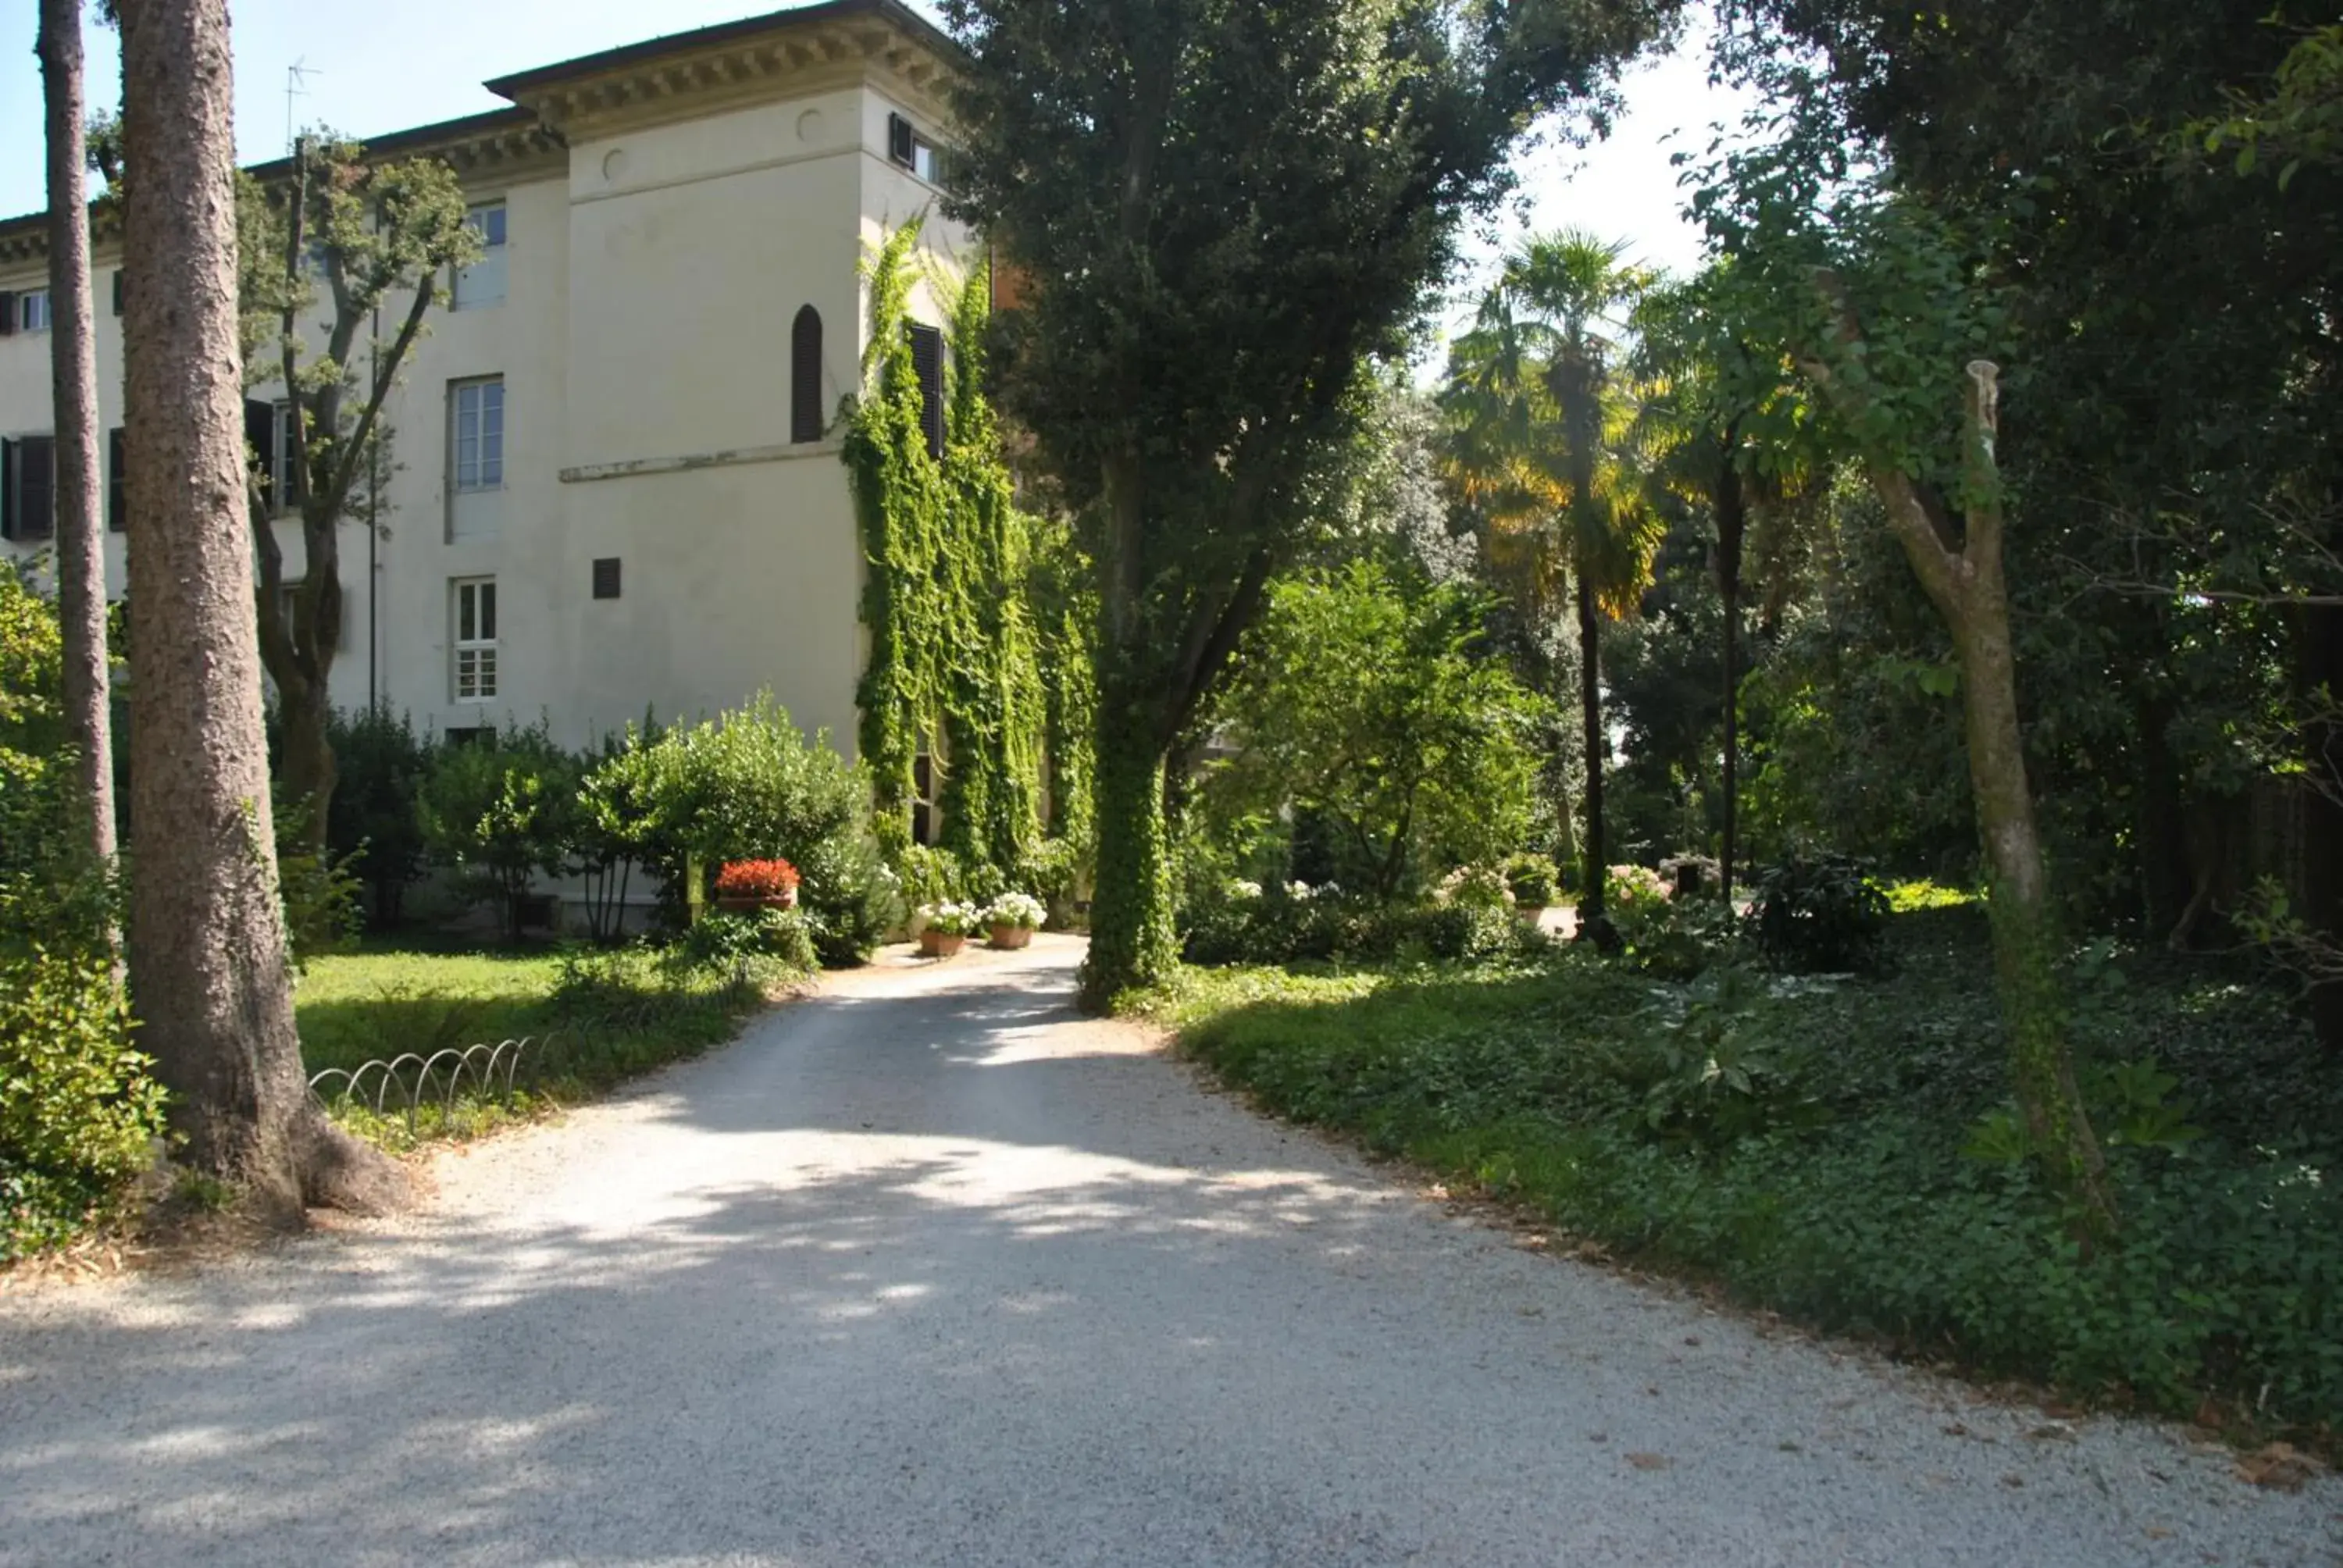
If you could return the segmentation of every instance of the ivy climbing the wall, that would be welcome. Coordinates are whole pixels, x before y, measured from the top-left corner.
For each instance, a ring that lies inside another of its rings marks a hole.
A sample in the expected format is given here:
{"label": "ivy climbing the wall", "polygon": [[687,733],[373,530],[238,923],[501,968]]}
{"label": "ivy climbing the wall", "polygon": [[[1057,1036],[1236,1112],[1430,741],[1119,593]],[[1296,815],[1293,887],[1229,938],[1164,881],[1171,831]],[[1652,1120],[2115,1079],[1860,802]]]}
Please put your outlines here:
{"label": "ivy climbing the wall", "polygon": [[[940,843],[965,867],[1006,882],[1030,881],[1036,863],[1086,859],[1090,831],[1088,748],[1091,681],[1087,618],[1071,596],[1084,576],[1062,558],[1071,549],[1057,531],[1019,509],[982,377],[990,286],[982,267],[960,284],[931,276],[930,286],[949,299],[941,459],[930,451],[921,380],[908,329],[920,223],[896,228],[864,263],[871,320],[860,393],[849,407],[844,457],[851,475],[868,569],[861,614],[870,637],[869,662],[860,688],[861,754],[873,771],[881,835],[895,854],[910,844],[920,757],[928,757]],[[1044,838],[1066,840],[1044,852]]]}

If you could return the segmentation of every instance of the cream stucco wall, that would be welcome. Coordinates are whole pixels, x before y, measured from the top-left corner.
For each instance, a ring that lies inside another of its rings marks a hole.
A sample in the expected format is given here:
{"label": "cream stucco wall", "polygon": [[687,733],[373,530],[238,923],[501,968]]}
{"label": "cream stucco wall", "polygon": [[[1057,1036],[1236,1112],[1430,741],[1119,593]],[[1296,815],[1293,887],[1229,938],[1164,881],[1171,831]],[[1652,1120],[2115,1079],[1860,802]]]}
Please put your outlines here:
{"label": "cream stucco wall", "polygon": [[[395,463],[379,513],[369,618],[368,538],[362,523],[345,524],[342,549],[347,634],[331,681],[337,704],[362,706],[370,691],[434,731],[546,719],[561,742],[580,746],[653,709],[665,720],[709,714],[769,685],[800,721],[852,752],[860,652],[860,555],[835,431],[814,446],[789,446],[789,327],[809,302],[825,323],[824,417],[856,386],[864,330],[858,262],[887,226],[933,207],[935,189],[886,161],[887,115],[906,112],[932,136],[938,127],[860,77],[820,82],[720,110],[571,135],[566,161],[540,159],[515,176],[468,176],[473,199],[508,203],[508,291],[502,303],[435,314],[390,405]],[[494,528],[458,541],[448,536],[449,384],[488,375],[504,377],[506,484]],[[499,692],[493,703],[457,704],[451,689],[450,582],[491,576],[498,585]],[[0,337],[0,435],[50,428],[46,335]],[[115,257],[101,251],[97,280],[101,405],[107,427],[121,423],[119,320],[106,309]],[[926,248],[946,267],[972,252],[965,232],[931,217]],[[592,562],[621,560],[621,597],[591,598]],[[288,580],[301,572],[298,530],[283,525]],[[41,286],[38,271],[0,269],[0,288]],[[120,591],[123,539],[108,537],[110,582]],[[938,303],[923,286],[914,312],[939,320]]]}

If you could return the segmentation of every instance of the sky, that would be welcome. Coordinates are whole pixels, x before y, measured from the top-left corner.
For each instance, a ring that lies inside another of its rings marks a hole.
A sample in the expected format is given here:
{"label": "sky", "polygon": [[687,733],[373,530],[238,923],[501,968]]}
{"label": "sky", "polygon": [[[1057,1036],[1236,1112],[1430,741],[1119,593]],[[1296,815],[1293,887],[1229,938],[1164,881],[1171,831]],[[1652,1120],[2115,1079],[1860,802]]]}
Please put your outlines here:
{"label": "sky", "polygon": [[[239,157],[249,164],[280,156],[287,145],[288,68],[303,67],[291,117],[296,126],[322,124],[363,137],[506,106],[478,85],[485,79],[643,40],[649,27],[673,33],[760,13],[779,0],[663,0],[654,8],[635,0],[399,0],[399,4],[362,5],[334,0],[230,0],[236,54]],[[1675,146],[1704,147],[1708,125],[1738,119],[1742,101],[1705,82],[1705,53],[1697,38],[1673,55],[1640,65],[1627,79],[1627,110],[1607,140],[1584,151],[1552,140],[1521,155],[1522,196],[1489,231],[1473,236],[1460,295],[1486,278],[1502,251],[1530,231],[1568,225],[1626,241],[1636,259],[1682,271],[1698,259],[1698,234],[1681,218],[1682,196],[1667,156]],[[0,216],[32,212],[45,204],[40,75],[33,52],[38,0],[0,0],[0,35],[23,42],[0,65]],[[118,54],[113,34],[92,24],[86,33],[92,101],[110,106],[118,96]]]}

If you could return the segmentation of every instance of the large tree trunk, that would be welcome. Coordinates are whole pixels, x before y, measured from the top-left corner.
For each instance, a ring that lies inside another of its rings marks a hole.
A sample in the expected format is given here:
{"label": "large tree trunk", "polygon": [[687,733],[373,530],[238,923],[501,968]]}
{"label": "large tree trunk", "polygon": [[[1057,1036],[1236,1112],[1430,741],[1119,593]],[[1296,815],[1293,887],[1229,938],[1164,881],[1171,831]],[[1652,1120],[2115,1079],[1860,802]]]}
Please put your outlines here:
{"label": "large tree trunk", "polygon": [[1165,810],[1165,754],[1155,694],[1111,675],[1101,681],[1097,714],[1095,806],[1098,837],[1096,887],[1091,915],[1091,945],[1081,975],[1080,1003],[1092,1011],[1104,1011],[1121,990],[1154,985],[1170,977],[1178,961],[1171,849]]}
{"label": "large tree trunk", "polygon": [[1736,865],[1738,759],[1737,699],[1742,561],[1746,523],[1745,494],[1728,444],[1720,480],[1717,507],[1719,537],[1716,566],[1724,620],[1722,696],[1723,739],[1722,774],[1723,816],[1720,863],[1720,897],[1731,906]]}
{"label": "large tree trunk", "polygon": [[1585,765],[1584,839],[1581,846],[1583,872],[1578,906],[1578,940],[1591,940],[1607,952],[1621,941],[1605,909],[1606,841],[1604,820],[1604,760],[1607,751],[1602,708],[1600,673],[1601,614],[1593,585],[1584,570],[1575,574],[1576,616],[1580,644],[1580,690]]}
{"label": "large tree trunk", "polygon": [[103,523],[100,514],[99,431],[84,126],[85,118],[80,0],[42,0],[37,49],[43,68],[46,116],[56,562],[64,660],[63,690],[68,735],[75,746],[94,853],[110,861],[116,850]]}
{"label": "large tree trunk", "polygon": [[1981,360],[1969,366],[1970,503],[1964,538],[1956,544],[1946,520],[1906,473],[1882,463],[1865,465],[1916,574],[1953,636],[1961,670],[1968,761],[1988,878],[1988,911],[1999,990],[2019,1101],[2032,1144],[2056,1181],[2084,1207],[2094,1231],[2112,1230],[2115,1217],[2104,1161],[2081,1098],[2066,1033],[2056,963],[2056,922],[2024,754],[2001,545],[2003,524],[1993,452],[1997,433],[1997,367]]}
{"label": "large tree trunk", "polygon": [[406,1196],[403,1169],[331,1126],[307,1093],[295,1029],[289,965],[273,844],[246,494],[235,215],[232,74],[225,0],[125,0],[121,7],[127,164],[140,171],[125,201],[126,385],[133,667],[131,977],[144,1049],[155,1054],[191,1165],[240,1184],[266,1210],[295,1214],[306,1201],[372,1211]]}

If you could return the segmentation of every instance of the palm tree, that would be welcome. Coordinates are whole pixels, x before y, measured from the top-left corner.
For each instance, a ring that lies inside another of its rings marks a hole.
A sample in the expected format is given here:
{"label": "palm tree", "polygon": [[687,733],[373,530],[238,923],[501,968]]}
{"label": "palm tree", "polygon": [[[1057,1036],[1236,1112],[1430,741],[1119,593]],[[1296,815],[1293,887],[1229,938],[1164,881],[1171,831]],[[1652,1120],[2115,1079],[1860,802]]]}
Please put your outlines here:
{"label": "palm tree", "polygon": [[1565,569],[1571,578],[1580,646],[1580,692],[1587,773],[1582,841],[1581,935],[1607,947],[1617,940],[1604,911],[1604,759],[1608,746],[1601,711],[1601,622],[1630,614],[1650,581],[1653,558],[1664,529],[1632,463],[1627,441],[1634,404],[1618,376],[1623,316],[1654,282],[1649,273],[1624,260],[1624,247],[1574,230],[1535,237],[1506,260],[1502,275],[1481,301],[1473,328],[1453,347],[1444,403],[1453,422],[1451,476],[1493,539],[1545,563],[1534,578]]}
{"label": "palm tree", "polygon": [[1721,898],[1731,900],[1737,851],[1738,695],[1743,564],[1751,528],[1795,528],[1811,508],[1817,476],[1825,467],[1812,449],[1811,421],[1784,377],[1779,358],[1757,353],[1741,340],[1712,299],[1724,261],[1692,279],[1650,289],[1637,302],[1634,317],[1641,400],[1631,446],[1642,456],[1646,479],[1659,493],[1708,510],[1715,526],[1712,559],[1723,613]]}

